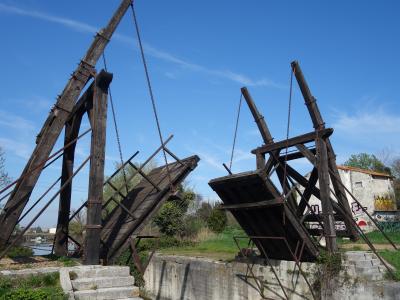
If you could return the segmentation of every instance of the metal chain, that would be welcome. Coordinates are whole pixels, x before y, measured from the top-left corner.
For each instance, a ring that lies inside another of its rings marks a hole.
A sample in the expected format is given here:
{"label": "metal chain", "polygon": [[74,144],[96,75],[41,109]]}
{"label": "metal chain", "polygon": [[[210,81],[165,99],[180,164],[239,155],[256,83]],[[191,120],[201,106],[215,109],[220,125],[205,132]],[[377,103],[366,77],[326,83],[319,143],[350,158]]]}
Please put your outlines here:
{"label": "metal chain", "polygon": [[164,143],[162,135],[161,128],[158,116],[154,97],[153,93],[149,74],[147,64],[144,53],[144,51],[142,43],[138,24],[133,3],[132,1],[131,5],[131,9],[134,23],[141,54],[142,62],[144,67],[146,79],[151,100],[152,104],[153,111],[157,126],[158,133],[162,148],[168,177],[171,190],[175,190],[172,184],[172,181],[168,164]]}
{"label": "metal chain", "polygon": [[[126,190],[127,195],[129,191],[126,173],[124,166],[124,162],[123,157],[121,144],[119,132],[116,119],[116,114],[111,91],[111,87],[109,85],[108,90],[109,94],[113,120],[118,148],[120,161],[122,169],[123,177],[126,189]],[[103,60],[104,68],[106,72],[108,71],[107,67],[106,56],[105,58],[105,54],[104,50],[102,56]]]}
{"label": "metal chain", "polygon": [[233,142],[231,154],[229,167],[230,171],[232,169],[232,165],[233,161],[234,153],[236,142],[238,128],[239,122],[240,113],[241,109],[242,99],[243,96],[242,93],[240,93],[240,97],[238,109],[237,115],[235,128]]}
{"label": "metal chain", "polygon": [[292,107],[292,101],[293,81],[293,75],[295,71],[294,69],[291,69],[290,76],[290,89],[289,93],[288,110],[287,126],[286,137],[286,142],[285,157],[284,172],[283,181],[284,179],[283,186],[283,194],[285,194],[287,192],[284,187],[286,186],[286,182],[285,184],[287,173],[287,165],[288,147],[288,143],[290,128],[291,111]]}

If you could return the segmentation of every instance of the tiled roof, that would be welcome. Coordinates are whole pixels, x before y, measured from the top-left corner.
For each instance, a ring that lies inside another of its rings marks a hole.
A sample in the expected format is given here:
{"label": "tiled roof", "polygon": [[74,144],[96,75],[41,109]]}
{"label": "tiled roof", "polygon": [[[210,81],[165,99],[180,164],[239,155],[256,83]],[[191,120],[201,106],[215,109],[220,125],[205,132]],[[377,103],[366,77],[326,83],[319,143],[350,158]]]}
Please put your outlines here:
{"label": "tiled roof", "polygon": [[389,174],[373,171],[365,169],[358,168],[349,166],[338,165],[337,168],[342,170],[358,172],[367,174],[375,176],[379,176],[383,177],[392,178],[393,176]]}

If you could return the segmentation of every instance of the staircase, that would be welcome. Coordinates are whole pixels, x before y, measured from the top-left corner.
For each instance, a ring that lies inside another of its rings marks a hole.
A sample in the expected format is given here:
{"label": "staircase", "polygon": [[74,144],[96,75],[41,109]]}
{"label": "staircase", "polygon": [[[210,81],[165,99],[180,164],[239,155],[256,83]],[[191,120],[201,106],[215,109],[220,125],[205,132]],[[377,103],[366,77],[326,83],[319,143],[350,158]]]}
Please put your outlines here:
{"label": "staircase", "polygon": [[361,277],[365,279],[374,281],[383,280],[386,272],[386,268],[385,267],[374,253],[370,252],[362,251],[347,251],[344,255],[344,265],[349,273],[354,276]]}
{"label": "staircase", "polygon": [[67,268],[62,268],[60,271],[60,277],[61,285],[65,293],[69,296],[69,300],[109,300],[113,299],[136,300],[143,299],[139,297],[139,288],[134,285],[134,280],[133,276],[130,276],[129,267],[121,266],[104,266],[96,265],[94,266],[82,266]]}

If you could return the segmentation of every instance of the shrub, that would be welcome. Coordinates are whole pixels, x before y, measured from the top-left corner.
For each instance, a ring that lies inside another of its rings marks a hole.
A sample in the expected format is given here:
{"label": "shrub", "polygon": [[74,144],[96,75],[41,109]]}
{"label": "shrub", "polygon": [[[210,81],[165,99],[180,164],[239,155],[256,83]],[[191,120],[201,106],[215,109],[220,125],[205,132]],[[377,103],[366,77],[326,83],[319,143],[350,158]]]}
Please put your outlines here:
{"label": "shrub", "polygon": [[205,222],[208,220],[212,212],[212,206],[207,202],[202,202],[200,208],[196,211],[196,215]]}
{"label": "shrub", "polygon": [[203,220],[191,215],[192,216],[187,216],[184,220],[182,235],[182,237],[192,239],[196,237],[201,229],[205,227],[205,223]]}
{"label": "shrub", "polygon": [[22,300],[20,299],[27,300],[58,300],[67,299],[63,292],[61,288],[45,288],[33,289],[19,288],[17,289],[11,290],[0,297],[1,300]]}
{"label": "shrub", "polygon": [[226,212],[223,210],[219,209],[220,205],[215,205],[207,221],[208,226],[213,232],[217,233],[221,233],[225,228],[227,223],[227,219]]}
{"label": "shrub", "polygon": [[160,232],[168,236],[178,235],[182,234],[184,225],[183,220],[184,213],[176,203],[171,201],[164,204],[160,210],[158,214],[154,219],[154,223],[159,227]]}
{"label": "shrub", "polygon": [[29,257],[34,255],[33,251],[31,248],[22,246],[16,246],[14,247],[13,247],[8,251],[7,256],[11,258],[22,257]]}

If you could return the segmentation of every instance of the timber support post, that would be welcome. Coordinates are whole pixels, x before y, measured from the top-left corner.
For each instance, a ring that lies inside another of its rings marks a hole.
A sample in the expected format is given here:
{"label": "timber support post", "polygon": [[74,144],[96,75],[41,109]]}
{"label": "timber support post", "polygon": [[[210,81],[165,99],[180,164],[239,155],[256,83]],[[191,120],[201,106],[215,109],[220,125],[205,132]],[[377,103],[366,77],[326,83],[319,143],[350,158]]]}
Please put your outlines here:
{"label": "timber support post", "polygon": [[106,131],[107,105],[108,89],[112,79],[112,74],[104,71],[101,71],[94,84],[93,101],[93,107],[91,112],[92,128],[91,151],[91,156],[89,176],[89,185],[87,209],[87,215],[86,236],[84,250],[84,264],[89,265],[99,264],[100,248],[101,222],[103,198],[104,167],[105,157]]}
{"label": "timber support post", "polygon": [[[308,85],[298,62],[294,60],[291,64],[292,69],[294,73],[302,94],[310,116],[314,126],[315,130],[321,130],[325,129],[325,123],[323,119],[318,106],[315,98],[312,94]],[[340,205],[347,213],[351,215],[350,205],[345,192],[344,188],[332,178],[331,179],[332,184],[338,199],[337,199]],[[324,139],[325,146],[327,150],[328,162],[328,167],[335,175],[339,177],[339,174],[336,163],[336,157],[335,153],[328,137],[328,138]],[[357,230],[349,220],[345,218],[344,222],[346,226],[346,230],[349,236],[353,240],[357,240],[359,237]]]}
{"label": "timber support post", "polygon": [[9,240],[38,180],[42,170],[41,163],[47,159],[65,125],[68,118],[82,90],[89,80],[94,76],[95,66],[125,13],[132,3],[132,0],[122,0],[121,3],[105,28],[98,32],[83,58],[69,80],[45,122],[40,132],[37,137],[36,146],[20,177],[21,179],[16,185],[0,216],[0,247],[5,246]]}

